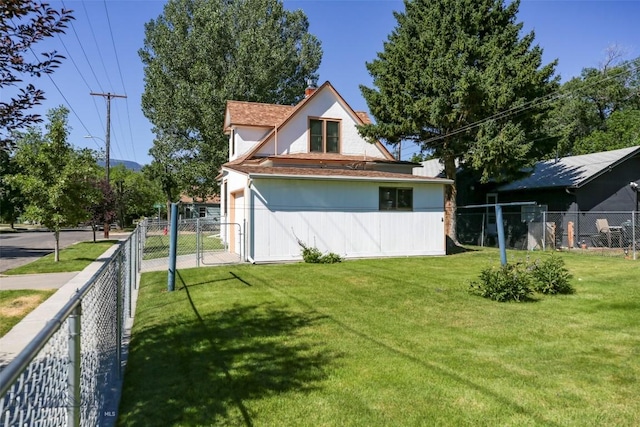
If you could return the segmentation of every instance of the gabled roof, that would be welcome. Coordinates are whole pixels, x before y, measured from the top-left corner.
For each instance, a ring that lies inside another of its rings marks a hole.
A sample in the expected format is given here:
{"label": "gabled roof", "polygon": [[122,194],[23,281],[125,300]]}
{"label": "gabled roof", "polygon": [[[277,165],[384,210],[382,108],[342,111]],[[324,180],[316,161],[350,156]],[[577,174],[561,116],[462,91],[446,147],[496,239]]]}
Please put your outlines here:
{"label": "gabled roof", "polygon": [[640,145],[616,150],[567,157],[554,160],[547,160],[536,163],[531,174],[526,177],[501,186],[497,190],[501,192],[521,190],[562,187],[578,188],[586,184],[619,164],[640,153]]}
{"label": "gabled roof", "polygon": [[[231,125],[263,126],[274,128],[250,150],[237,160],[243,161],[252,157],[284,126],[308,103],[321,92],[325,90],[330,90],[345,109],[353,114],[359,124],[369,124],[371,121],[367,113],[362,111],[356,112],[349,105],[335,89],[328,80],[312,93],[294,106],[284,106],[272,104],[267,104],[251,103],[235,101],[228,101],[225,117],[225,130],[227,132]],[[394,159],[393,155],[378,140],[375,144],[382,153],[386,157],[390,160]],[[249,114],[257,114],[262,118],[250,119]],[[250,123],[240,123],[241,118]],[[235,109],[235,113],[229,110],[230,106]],[[237,120],[233,118],[234,114],[237,118]],[[273,120],[270,124],[267,120]],[[280,121],[276,121],[279,117]]]}
{"label": "gabled roof", "polygon": [[228,132],[232,126],[246,126],[267,127],[271,128],[281,123],[287,117],[288,117],[296,106],[271,104],[229,100],[226,105],[224,131]]}

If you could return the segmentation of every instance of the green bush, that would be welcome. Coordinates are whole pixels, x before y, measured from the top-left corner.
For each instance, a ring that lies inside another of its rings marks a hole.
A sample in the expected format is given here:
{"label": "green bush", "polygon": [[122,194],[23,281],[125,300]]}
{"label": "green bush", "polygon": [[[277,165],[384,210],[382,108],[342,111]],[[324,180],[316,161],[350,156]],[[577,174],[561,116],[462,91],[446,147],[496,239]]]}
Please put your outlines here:
{"label": "green bush", "polygon": [[329,264],[341,262],[342,258],[337,254],[330,252],[321,257],[320,262]]}
{"label": "green bush", "polygon": [[525,301],[530,299],[532,277],[524,265],[519,263],[485,269],[481,272],[479,282],[471,282],[470,287],[470,292],[474,294],[500,302],[515,301]]}
{"label": "green bush", "polygon": [[323,255],[321,251],[315,247],[310,247],[308,246],[298,239],[298,243],[301,247],[302,254],[303,260],[307,263],[320,263],[329,264],[341,262],[342,258],[337,254],[331,252],[327,254]]}
{"label": "green bush", "polygon": [[544,294],[570,294],[575,291],[569,282],[572,276],[565,267],[564,260],[556,256],[552,256],[541,262],[537,260],[531,269],[531,273],[534,280],[533,288],[537,292]]}
{"label": "green bush", "polygon": [[305,262],[310,263],[319,263],[322,257],[322,252],[318,249],[314,247],[309,247],[300,245],[302,246],[302,256]]}

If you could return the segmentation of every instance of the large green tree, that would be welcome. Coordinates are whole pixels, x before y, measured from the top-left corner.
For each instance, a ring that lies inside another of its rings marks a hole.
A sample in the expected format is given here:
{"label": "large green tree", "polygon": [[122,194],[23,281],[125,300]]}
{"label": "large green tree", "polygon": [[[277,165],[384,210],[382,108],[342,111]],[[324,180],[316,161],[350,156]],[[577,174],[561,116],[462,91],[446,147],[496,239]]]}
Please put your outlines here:
{"label": "large green tree", "polygon": [[302,11],[287,11],[280,0],[168,0],[162,15],[146,24],[144,46],[139,52],[145,71],[145,90],[142,97],[142,106],[144,113],[152,123],[159,143],[171,141],[171,151],[163,149],[154,154],[154,161],[167,165],[166,159],[157,156],[167,155],[173,166],[181,167],[177,174],[181,191],[211,194],[216,187],[215,177],[221,164],[227,160],[228,139],[223,133],[224,110],[226,101],[230,99],[285,104],[294,104],[302,98],[308,79],[315,79],[322,55],[319,41],[308,32],[308,20]]}
{"label": "large green tree", "polygon": [[[540,138],[539,123],[544,115],[546,104],[539,100],[556,90],[554,75],[555,62],[542,65],[542,49],[534,43],[534,32],[521,35],[522,23],[516,22],[519,0],[505,5],[502,0],[404,0],[405,12],[394,12],[398,24],[384,43],[384,50],[366,67],[373,78],[374,88],[361,86],[362,93],[375,120],[375,124],[361,126],[361,135],[394,144],[408,140],[419,144],[421,149],[442,159],[447,179],[456,180],[456,160],[478,171],[483,180],[506,178],[548,148],[531,142]],[[446,191],[447,213],[447,233],[453,242],[457,241],[455,232],[456,190],[454,184]]]}
{"label": "large green tree", "polygon": [[18,138],[15,159],[20,168],[20,172],[10,178],[10,182],[19,188],[26,200],[24,218],[42,224],[54,233],[55,243],[55,261],[59,261],[59,233],[63,227],[74,226],[87,220],[89,215],[86,209],[93,201],[94,193],[91,188],[91,181],[99,172],[94,152],[87,149],[76,149],[67,142],[69,131],[67,124],[68,110],[64,107],[59,107],[49,111],[47,115],[48,121],[45,135],[39,129],[31,128]]}
{"label": "large green tree", "polygon": [[162,192],[157,182],[149,180],[142,172],[138,172],[127,169],[122,164],[111,168],[111,181],[113,188],[115,199],[115,209],[119,223],[123,228],[131,225],[134,220],[154,213],[154,205],[158,200],[162,200]]}
{"label": "large green tree", "polygon": [[638,117],[640,110],[640,58],[636,59],[622,62],[611,59],[607,60],[598,68],[584,68],[580,76],[572,79],[562,85],[561,91],[547,122],[548,133],[555,138],[558,156],[583,154],[620,148],[640,144]]}
{"label": "large green tree", "polygon": [[22,211],[24,206],[24,198],[18,187],[11,182],[11,176],[19,173],[20,168],[10,151],[0,149],[0,221],[9,223],[12,229],[15,223]]}

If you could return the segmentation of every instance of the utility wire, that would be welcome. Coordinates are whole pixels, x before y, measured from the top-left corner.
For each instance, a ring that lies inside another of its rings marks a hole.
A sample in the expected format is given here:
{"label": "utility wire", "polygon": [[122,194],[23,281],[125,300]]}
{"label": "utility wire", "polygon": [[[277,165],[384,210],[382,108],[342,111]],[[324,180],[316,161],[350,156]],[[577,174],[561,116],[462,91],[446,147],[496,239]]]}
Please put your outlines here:
{"label": "utility wire", "polygon": [[[71,20],[70,25],[75,36],[77,40],[81,50],[94,77],[99,87],[101,92],[105,92],[104,91],[96,74],[91,62],[88,57],[88,56],[80,39],[74,25],[73,24],[73,20],[72,22]],[[62,4],[65,9],[67,7],[66,6],[62,0]],[[84,7],[84,2],[83,5]]]}
{"label": "utility wire", "polygon": [[[109,88],[111,88],[114,93],[113,86],[109,78],[109,73],[105,64],[103,56],[101,52],[99,43],[98,42],[92,25],[88,25],[94,42],[96,47],[96,51],[102,65]],[[81,2],[87,19],[87,22],[91,22],[91,19],[89,17],[85,2]],[[100,85],[99,80],[98,82],[101,92],[105,92]]]}
{"label": "utility wire", "polygon": [[[85,130],[85,131],[89,132],[86,126],[74,109],[59,87],[53,79],[50,73],[45,73],[64,100],[69,109],[75,116]],[[29,46],[29,50],[32,54],[37,61],[38,57],[34,50],[32,46]],[[99,147],[95,141],[94,142],[99,149]]]}
{"label": "utility wire", "polygon": [[[60,37],[60,41],[63,46],[68,57],[71,61],[84,83],[88,90],[91,92],[92,90],[90,86],[85,78],[67,47],[62,37]],[[99,119],[104,132],[104,125],[101,114],[98,108],[95,98],[92,97],[92,101],[96,110]]]}
{"label": "utility wire", "polygon": [[[106,0],[103,2],[108,25],[113,48],[116,60],[119,75],[124,93],[126,96],[126,89],[120,64],[117,50],[113,34],[113,32],[109,15]],[[131,122],[131,115],[129,109],[128,98],[125,98],[126,113],[127,115],[129,132],[130,136],[130,142],[132,151],[132,155],[135,161],[136,159],[135,152],[135,148],[133,145],[133,138]],[[118,113],[118,120],[121,121]]]}
{"label": "utility wire", "polygon": [[[564,97],[569,97],[579,91],[582,91],[604,83],[609,80],[617,78],[626,73],[632,73],[638,70],[639,65],[635,63],[640,57],[625,61],[617,66],[619,70],[594,82],[570,91],[561,88],[554,92],[513,107],[509,109],[499,112],[491,116],[469,124],[443,135],[438,135],[424,141],[420,141],[418,145],[423,145],[443,139],[473,129],[493,120],[497,120],[521,113],[531,109]],[[402,150],[402,152],[409,149],[414,148],[409,146]],[[631,65],[631,69],[622,69],[625,67]]]}

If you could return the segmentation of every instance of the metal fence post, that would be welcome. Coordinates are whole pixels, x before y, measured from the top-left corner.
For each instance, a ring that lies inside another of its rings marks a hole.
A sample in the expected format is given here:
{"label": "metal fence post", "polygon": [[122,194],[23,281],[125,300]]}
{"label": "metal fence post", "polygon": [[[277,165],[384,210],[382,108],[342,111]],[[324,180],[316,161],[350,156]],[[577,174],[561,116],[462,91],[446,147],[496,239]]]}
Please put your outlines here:
{"label": "metal fence post", "polygon": [[201,239],[200,232],[201,232],[200,227],[200,218],[197,218],[196,221],[196,267],[200,267],[200,259],[203,255],[201,252],[201,244],[200,237]]}
{"label": "metal fence post", "polygon": [[546,251],[546,238],[547,232],[546,234],[547,228],[547,220],[546,216],[547,212],[543,210],[542,215],[542,220],[543,218],[542,227],[542,240],[541,238],[542,244],[542,248],[543,252]]}
{"label": "metal fence post", "polygon": [[80,301],[69,316],[69,343],[68,350],[69,354],[68,379],[68,407],[67,411],[68,415],[67,426],[74,427],[80,426],[81,416],[81,327],[81,303]]}
{"label": "metal fence post", "polygon": [[635,211],[632,211],[632,238],[633,256],[633,260],[636,260],[637,258],[636,246],[640,243],[637,239],[637,233],[638,229],[636,224],[637,220],[637,216]]}
{"label": "metal fence post", "polygon": [[132,257],[133,249],[133,242],[131,239],[129,242],[129,252],[128,261],[125,266],[128,273],[128,278],[126,288],[128,304],[128,317],[131,318],[132,316],[132,281],[133,283],[135,273],[132,270],[133,261]]}
{"label": "metal fence post", "polygon": [[177,223],[178,207],[177,203],[171,203],[171,210],[170,235],[169,257],[168,264],[169,262],[168,271],[168,291],[175,291],[175,281],[177,249],[177,234],[178,236]]}
{"label": "metal fence post", "polygon": [[121,283],[121,267],[123,254],[121,250],[118,250],[116,257],[116,329],[116,342],[117,346],[116,351],[116,367],[118,374],[117,373],[119,380],[121,377],[121,361],[122,353],[121,355],[122,343],[122,329],[123,307]]}

